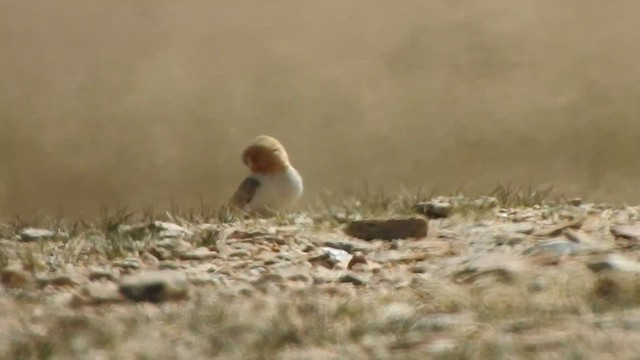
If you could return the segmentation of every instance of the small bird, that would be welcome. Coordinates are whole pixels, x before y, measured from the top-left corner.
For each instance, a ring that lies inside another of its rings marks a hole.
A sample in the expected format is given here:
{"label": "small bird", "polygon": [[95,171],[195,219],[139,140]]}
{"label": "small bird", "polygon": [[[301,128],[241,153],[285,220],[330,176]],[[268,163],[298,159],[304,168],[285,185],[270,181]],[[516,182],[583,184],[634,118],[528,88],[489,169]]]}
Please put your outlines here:
{"label": "small bird", "polygon": [[228,205],[230,208],[237,209],[250,214],[266,215],[289,209],[296,203],[303,193],[303,180],[299,173],[291,164],[284,146],[275,138],[265,135],[259,135],[245,146],[242,152],[242,161],[250,169],[251,174],[245,178],[231,198]]}

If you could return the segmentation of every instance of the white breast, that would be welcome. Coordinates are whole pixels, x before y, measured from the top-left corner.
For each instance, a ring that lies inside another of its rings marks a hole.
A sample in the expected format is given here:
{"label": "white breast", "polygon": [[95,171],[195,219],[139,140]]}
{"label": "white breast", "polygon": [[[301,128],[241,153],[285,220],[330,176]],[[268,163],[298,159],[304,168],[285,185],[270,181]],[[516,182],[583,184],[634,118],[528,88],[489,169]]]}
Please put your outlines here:
{"label": "white breast", "polygon": [[248,205],[251,210],[258,210],[266,208],[273,210],[284,210],[291,207],[301,197],[303,190],[303,182],[301,176],[293,167],[289,167],[286,172],[271,174],[253,174],[252,176],[261,182],[259,187]]}

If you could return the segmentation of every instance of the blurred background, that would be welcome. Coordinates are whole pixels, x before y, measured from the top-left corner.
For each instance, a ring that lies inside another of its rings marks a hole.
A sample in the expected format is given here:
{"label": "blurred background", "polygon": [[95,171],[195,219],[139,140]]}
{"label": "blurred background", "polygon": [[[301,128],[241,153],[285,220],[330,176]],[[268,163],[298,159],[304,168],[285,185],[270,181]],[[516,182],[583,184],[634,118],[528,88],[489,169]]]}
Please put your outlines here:
{"label": "blurred background", "polygon": [[278,1],[123,1],[69,0],[44,2],[36,0],[0,0],[0,215],[37,211],[62,211],[66,214],[93,212],[103,204],[128,204],[135,209],[152,204],[157,209],[174,202],[186,207],[205,201],[215,207],[225,202],[247,172],[240,160],[240,148],[255,135],[266,133],[281,139],[306,181],[308,203],[326,189],[334,191],[361,186],[364,182],[393,191],[421,186],[444,193],[460,189],[470,193],[490,191],[497,182],[554,186],[557,192],[599,201],[636,202],[640,199],[638,154],[640,146],[640,2],[581,0],[504,0],[376,1],[372,0]]}

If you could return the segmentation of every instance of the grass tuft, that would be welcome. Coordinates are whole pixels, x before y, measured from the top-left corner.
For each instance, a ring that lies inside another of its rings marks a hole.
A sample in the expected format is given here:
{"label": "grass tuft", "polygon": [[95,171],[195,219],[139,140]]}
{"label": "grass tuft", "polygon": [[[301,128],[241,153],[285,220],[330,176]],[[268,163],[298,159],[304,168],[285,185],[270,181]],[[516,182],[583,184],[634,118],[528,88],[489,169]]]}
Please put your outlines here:
{"label": "grass tuft", "polygon": [[495,197],[500,207],[507,208],[530,207],[543,204],[548,198],[553,191],[553,187],[551,186],[540,188],[535,188],[531,185],[525,188],[520,186],[514,186],[510,183],[505,184],[498,184],[489,195]]}

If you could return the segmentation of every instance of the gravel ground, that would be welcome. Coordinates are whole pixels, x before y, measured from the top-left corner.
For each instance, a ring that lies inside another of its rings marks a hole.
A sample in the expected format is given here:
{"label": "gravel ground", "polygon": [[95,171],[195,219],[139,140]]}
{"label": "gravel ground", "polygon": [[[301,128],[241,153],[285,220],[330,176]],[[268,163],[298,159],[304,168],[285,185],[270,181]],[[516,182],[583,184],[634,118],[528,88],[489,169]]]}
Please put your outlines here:
{"label": "gravel ground", "polygon": [[172,215],[140,220],[124,212],[107,215],[99,225],[61,220],[29,224],[16,220],[5,223],[0,234],[0,359],[467,359],[633,359],[640,353],[640,268],[638,207],[584,204],[578,199],[554,203],[508,203],[504,195],[490,198],[437,197],[428,202],[364,211],[370,204],[357,203],[329,210],[304,212],[268,219],[236,219],[221,217],[224,221]]}

